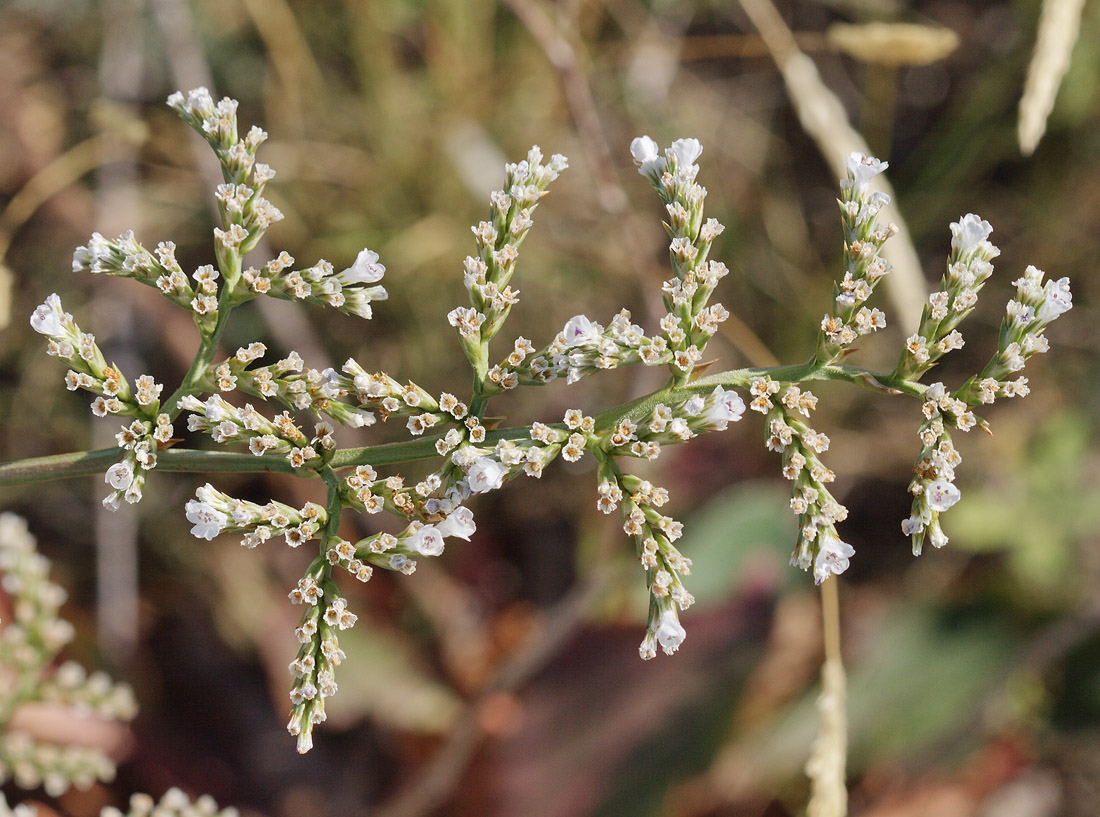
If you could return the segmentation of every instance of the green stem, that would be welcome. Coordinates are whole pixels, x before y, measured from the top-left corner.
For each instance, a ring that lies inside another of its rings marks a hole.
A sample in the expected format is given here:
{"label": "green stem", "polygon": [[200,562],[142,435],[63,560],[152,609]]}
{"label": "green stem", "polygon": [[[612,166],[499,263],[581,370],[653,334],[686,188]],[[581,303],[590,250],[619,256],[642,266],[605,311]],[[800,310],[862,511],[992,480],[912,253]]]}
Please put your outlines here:
{"label": "green stem", "polygon": [[472,362],[474,371],[471,403],[468,415],[479,419],[483,416],[490,396],[485,386],[488,370],[488,351],[489,339],[484,339],[481,343],[479,358]]}
{"label": "green stem", "polygon": [[203,334],[200,346],[195,358],[180,385],[170,397],[161,404],[173,420],[178,416],[181,410],[178,406],[179,399],[199,392],[201,383],[208,371],[216,353],[219,341],[226,328],[232,308],[228,303],[229,288],[225,287],[219,302],[218,316],[214,329],[208,334]]}
{"label": "green stem", "polygon": [[321,538],[320,553],[323,557],[333,539],[338,539],[338,530],[341,518],[343,506],[340,494],[340,479],[329,464],[319,470],[319,475],[327,487],[326,513],[327,517],[325,529]]}
{"label": "green stem", "polygon": [[[643,416],[659,403],[672,404],[713,390],[715,386],[731,389],[745,389],[755,378],[766,376],[781,382],[801,382],[813,380],[842,381],[873,390],[899,393],[922,399],[928,387],[900,378],[894,374],[876,373],[854,366],[832,365],[820,367],[811,361],[802,364],[767,368],[747,368],[714,374],[681,386],[669,385],[653,393],[596,415],[597,428],[606,428],[627,416]],[[258,456],[222,451],[205,451],[173,448],[158,452],[157,470],[187,472],[269,472],[311,477],[317,473],[308,469],[294,469],[283,456]],[[118,447],[21,460],[0,465],[0,485],[9,485],[103,473],[118,457]],[[335,451],[328,468],[335,469],[365,464],[377,467],[437,457],[435,443],[439,435],[417,439]],[[530,427],[524,426],[490,431],[487,436],[487,442],[526,437]],[[189,374],[181,388],[202,376]],[[213,350],[218,333],[216,329],[208,341]]]}

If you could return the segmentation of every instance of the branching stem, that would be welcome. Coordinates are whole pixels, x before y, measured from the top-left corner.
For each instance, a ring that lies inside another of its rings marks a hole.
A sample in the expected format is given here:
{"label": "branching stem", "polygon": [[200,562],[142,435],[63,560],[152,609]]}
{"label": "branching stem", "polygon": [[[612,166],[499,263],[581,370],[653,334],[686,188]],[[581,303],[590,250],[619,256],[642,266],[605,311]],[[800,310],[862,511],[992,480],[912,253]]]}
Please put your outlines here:
{"label": "branching stem", "polygon": [[[779,367],[738,369],[707,376],[681,386],[672,385],[599,414],[596,418],[597,429],[607,428],[627,416],[643,416],[659,403],[671,404],[712,390],[715,386],[746,389],[754,379],[766,376],[781,382],[800,382],[812,380],[844,381],[869,389],[923,397],[927,387],[889,374],[872,372],[855,366],[833,365],[819,366],[812,360],[806,363]],[[168,449],[158,452],[157,470],[187,472],[270,472],[312,477],[317,473],[308,469],[294,469],[284,457],[272,455],[255,457],[249,454],[185,449]],[[28,459],[0,464],[0,485],[9,485],[103,473],[118,457],[117,447]],[[362,465],[383,466],[437,457],[435,435],[414,440],[336,450],[329,464],[332,469]],[[165,404],[170,411],[181,396],[195,392],[212,359],[224,322],[220,317],[218,325],[204,342],[196,361],[178,390]],[[528,437],[529,426],[495,430],[488,433],[487,442]]]}

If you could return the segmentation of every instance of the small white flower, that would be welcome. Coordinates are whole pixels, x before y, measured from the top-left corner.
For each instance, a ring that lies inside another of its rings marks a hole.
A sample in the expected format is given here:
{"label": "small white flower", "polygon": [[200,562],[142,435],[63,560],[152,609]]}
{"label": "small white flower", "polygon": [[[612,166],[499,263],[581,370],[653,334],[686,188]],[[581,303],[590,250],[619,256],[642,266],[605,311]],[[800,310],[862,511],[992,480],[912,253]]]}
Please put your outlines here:
{"label": "small white flower", "polygon": [[437,525],[438,532],[445,537],[454,537],[469,541],[470,537],[477,530],[472,511],[461,505],[453,511],[447,518]]}
{"label": "small white flower", "polygon": [[674,610],[670,609],[661,612],[656,633],[656,638],[665,653],[670,656],[677,650],[686,637],[686,631],[680,623]]}
{"label": "small white flower", "polygon": [[631,143],[630,151],[635,163],[639,165],[639,173],[644,176],[659,174],[664,162],[659,155],[659,145],[649,136],[636,137]]}
{"label": "small white flower", "polygon": [[128,460],[124,460],[110,466],[105,475],[105,482],[113,488],[117,490],[124,491],[128,488],[133,480],[133,464]]}
{"label": "small white flower", "polygon": [[975,214],[971,213],[962,217],[959,222],[952,223],[950,227],[952,234],[952,250],[961,256],[971,251],[987,240],[992,232],[992,228],[988,221]]}
{"label": "small white flower", "polygon": [[938,479],[928,484],[925,491],[929,506],[933,511],[942,512],[947,510],[959,501],[961,493],[954,484],[944,479]]}
{"label": "small white flower", "polygon": [[746,408],[743,400],[735,391],[725,390],[717,385],[711,395],[712,405],[705,415],[705,419],[708,425],[720,430],[726,430],[729,421],[735,422],[740,420]]}
{"label": "small white flower", "polygon": [[570,319],[566,324],[562,332],[567,347],[582,346],[589,346],[598,342],[600,335],[599,327],[584,315],[577,315]]}
{"label": "small white flower", "polygon": [[705,401],[703,397],[699,395],[694,395],[684,403],[682,410],[683,414],[689,417],[694,417],[699,415],[705,407]]}
{"label": "small white flower", "polygon": [[360,251],[353,265],[339,273],[336,277],[343,285],[375,283],[381,279],[385,271],[385,266],[379,263],[378,253],[366,248]]}
{"label": "small white flower", "polygon": [[856,187],[864,187],[874,177],[888,168],[888,163],[859,152],[852,152],[846,160],[846,168]]}
{"label": "small white flower", "polygon": [[203,405],[203,410],[206,420],[211,424],[217,424],[230,419],[225,407],[227,405],[223,399],[216,395],[212,395]]}
{"label": "small white flower", "polygon": [[208,503],[194,500],[189,500],[185,507],[187,520],[195,525],[190,532],[197,538],[211,540],[225,528],[228,521],[228,517]]}
{"label": "small white flower", "polygon": [[1037,313],[1037,317],[1044,323],[1048,323],[1068,311],[1072,308],[1072,294],[1070,290],[1070,282],[1066,276],[1056,281],[1048,281],[1044,288],[1045,298]]}
{"label": "small white flower", "polygon": [[687,175],[691,175],[690,171],[695,167],[695,163],[702,151],[702,147],[699,141],[693,138],[682,138],[673,142],[666,152],[667,157],[676,159],[678,172]]}
{"label": "small white flower", "polygon": [[444,536],[434,525],[424,525],[418,529],[408,541],[408,547],[424,556],[439,556],[444,550]]}
{"label": "small white flower", "polygon": [[814,576],[816,584],[821,584],[830,574],[839,575],[848,568],[850,558],[855,552],[853,547],[835,536],[828,533],[822,533],[819,551],[814,563]]}
{"label": "small white flower", "polygon": [[63,334],[64,321],[66,316],[62,308],[59,296],[54,293],[47,297],[46,301],[35,309],[30,319],[30,324],[35,331],[51,337],[56,337]]}
{"label": "small white flower", "polygon": [[911,516],[901,522],[902,531],[905,536],[910,536],[923,533],[925,529],[925,524],[919,517]]}
{"label": "small white flower", "polygon": [[372,412],[361,409],[354,409],[349,411],[345,420],[346,424],[352,428],[359,428],[369,426],[374,424],[376,420],[375,416]]}
{"label": "small white flower", "polygon": [[480,457],[471,465],[467,474],[467,480],[469,488],[472,493],[484,493],[501,487],[506,470],[502,464],[489,457]]}
{"label": "small white flower", "polygon": [[948,542],[948,538],[939,525],[934,525],[929,529],[930,540],[933,546],[937,548],[943,548]]}

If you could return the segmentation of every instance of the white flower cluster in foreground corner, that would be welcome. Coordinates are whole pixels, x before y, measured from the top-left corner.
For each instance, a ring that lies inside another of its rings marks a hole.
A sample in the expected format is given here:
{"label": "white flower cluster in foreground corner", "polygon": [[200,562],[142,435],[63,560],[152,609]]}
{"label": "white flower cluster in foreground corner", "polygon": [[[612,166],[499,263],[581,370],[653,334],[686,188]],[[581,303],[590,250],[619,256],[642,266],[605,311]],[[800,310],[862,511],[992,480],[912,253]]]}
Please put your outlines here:
{"label": "white flower cluster in foreground corner", "polygon": [[235,807],[220,808],[210,795],[203,795],[192,801],[184,792],[177,788],[169,788],[158,802],[146,794],[135,794],[130,799],[129,807],[124,811],[114,807],[106,807],[100,812],[100,817],[238,817],[239,813]]}
{"label": "white flower cluster in foreground corner", "polygon": [[[137,714],[137,704],[129,685],[115,683],[101,671],[88,674],[75,661],[56,662],[58,652],[74,637],[73,627],[57,615],[66,598],[64,589],[48,580],[49,563],[38,551],[24,519],[7,512],[0,514],[0,585],[11,613],[0,626],[0,664],[5,670],[5,683],[0,686],[0,710],[8,716],[23,705],[62,707],[108,720],[131,721]],[[25,790],[42,786],[49,795],[57,798],[72,786],[85,791],[98,781],[111,781],[115,773],[115,763],[99,749],[78,745],[59,745],[27,732],[5,727],[0,730],[0,784],[10,780]]]}

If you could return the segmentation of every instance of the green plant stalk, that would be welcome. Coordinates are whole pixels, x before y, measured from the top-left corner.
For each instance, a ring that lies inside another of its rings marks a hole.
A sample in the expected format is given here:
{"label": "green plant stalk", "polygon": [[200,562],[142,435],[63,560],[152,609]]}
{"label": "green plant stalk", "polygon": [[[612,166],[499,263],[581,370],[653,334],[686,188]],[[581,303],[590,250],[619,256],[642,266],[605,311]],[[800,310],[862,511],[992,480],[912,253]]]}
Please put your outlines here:
{"label": "green plant stalk", "polygon": [[[776,367],[738,369],[707,376],[682,386],[670,385],[650,394],[608,410],[596,416],[597,429],[607,428],[627,416],[638,417],[649,413],[659,403],[675,403],[712,390],[715,386],[746,389],[755,378],[767,376],[776,381],[796,383],[815,380],[842,381],[873,390],[922,398],[928,387],[888,373],[877,373],[854,366],[817,364],[812,360],[807,363]],[[168,448],[159,452],[157,470],[200,473],[231,472],[249,473],[266,472],[315,477],[317,472],[310,469],[296,469],[282,456]],[[118,447],[27,459],[0,464],[0,485],[11,485],[103,473],[118,457]],[[413,440],[337,450],[329,462],[330,470],[360,465],[384,466],[438,457],[435,447],[437,435]],[[218,327],[206,340],[195,364],[165,408],[173,408],[178,398],[193,391],[209,366],[220,331]],[[493,430],[487,434],[487,442],[527,437],[529,426]]]}
{"label": "green plant stalk", "polygon": [[179,386],[162,405],[173,422],[180,415],[179,400],[186,396],[194,394],[201,390],[202,383],[208,372],[215,356],[220,339],[226,328],[232,309],[231,300],[233,296],[232,287],[225,286],[219,297],[218,317],[213,329],[209,334],[201,332],[201,342],[195,358]]}

